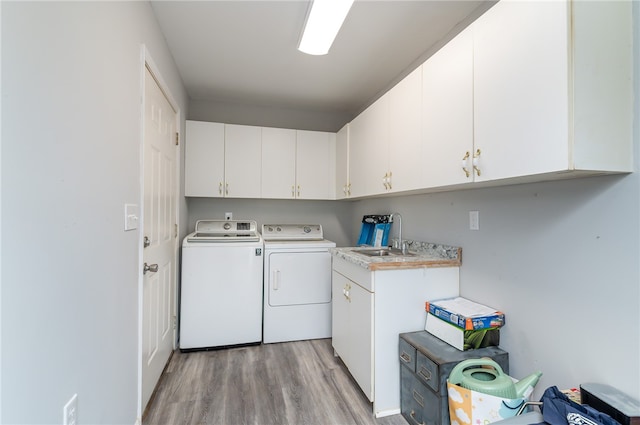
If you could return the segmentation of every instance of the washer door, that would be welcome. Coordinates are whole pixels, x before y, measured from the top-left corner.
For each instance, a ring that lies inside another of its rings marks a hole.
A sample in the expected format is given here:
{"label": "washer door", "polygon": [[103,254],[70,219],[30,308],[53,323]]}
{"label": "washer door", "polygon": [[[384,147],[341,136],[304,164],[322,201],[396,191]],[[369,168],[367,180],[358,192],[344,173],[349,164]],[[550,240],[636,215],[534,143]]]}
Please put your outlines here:
{"label": "washer door", "polygon": [[278,306],[331,303],[331,255],[328,251],[306,252],[280,252],[276,251],[268,253],[269,272],[268,277],[268,298],[270,306]]}

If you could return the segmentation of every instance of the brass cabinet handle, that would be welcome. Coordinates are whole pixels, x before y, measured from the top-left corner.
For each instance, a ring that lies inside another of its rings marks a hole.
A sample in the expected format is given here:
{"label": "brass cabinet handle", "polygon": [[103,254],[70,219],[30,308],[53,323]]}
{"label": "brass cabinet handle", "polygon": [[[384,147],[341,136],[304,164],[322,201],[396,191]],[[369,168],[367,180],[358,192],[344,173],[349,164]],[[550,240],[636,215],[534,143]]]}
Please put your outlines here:
{"label": "brass cabinet handle", "polygon": [[392,185],[391,181],[392,177],[392,172],[386,172],[383,178],[383,184],[386,190],[390,190],[392,189]]}
{"label": "brass cabinet handle", "polygon": [[467,163],[470,156],[470,152],[468,150],[465,154],[465,155],[462,160],[462,169],[464,172],[467,178],[471,177],[470,176],[470,173],[468,169],[467,168]]}
{"label": "brass cabinet handle", "polygon": [[478,176],[482,175],[481,174],[481,170],[478,168],[479,162],[479,158],[481,154],[481,150],[478,148],[474,154],[472,164],[473,162],[473,168]]}

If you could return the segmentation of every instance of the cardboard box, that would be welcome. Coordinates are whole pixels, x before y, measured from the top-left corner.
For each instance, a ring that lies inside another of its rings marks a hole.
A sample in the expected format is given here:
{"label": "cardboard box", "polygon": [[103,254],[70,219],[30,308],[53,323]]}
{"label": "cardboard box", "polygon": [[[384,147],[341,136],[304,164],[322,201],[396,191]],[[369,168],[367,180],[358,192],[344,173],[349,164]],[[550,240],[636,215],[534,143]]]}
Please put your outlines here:
{"label": "cardboard box", "polygon": [[490,307],[477,303],[461,297],[447,299],[430,301],[425,302],[425,310],[430,313],[463,329],[468,330],[474,330],[494,328],[499,328],[505,324],[505,318],[504,313]]}
{"label": "cardboard box", "polygon": [[451,323],[441,319],[428,312],[426,320],[425,330],[445,342],[461,351],[499,345],[500,339],[499,328],[495,328],[472,330],[465,330]]}

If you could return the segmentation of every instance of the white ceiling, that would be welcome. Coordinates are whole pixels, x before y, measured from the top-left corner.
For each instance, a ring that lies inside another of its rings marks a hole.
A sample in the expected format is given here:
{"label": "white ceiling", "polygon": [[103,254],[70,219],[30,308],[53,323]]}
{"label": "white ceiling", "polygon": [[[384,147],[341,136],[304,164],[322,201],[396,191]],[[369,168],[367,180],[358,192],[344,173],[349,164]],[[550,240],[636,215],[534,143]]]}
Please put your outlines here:
{"label": "white ceiling", "polygon": [[152,6],[176,63],[191,100],[319,111],[332,111],[355,115],[420,63],[435,49],[493,4],[484,0],[465,1],[461,0],[356,0],[328,55],[312,56],[299,52],[297,46],[309,5],[310,0],[260,1],[235,0],[215,1],[152,1]]}

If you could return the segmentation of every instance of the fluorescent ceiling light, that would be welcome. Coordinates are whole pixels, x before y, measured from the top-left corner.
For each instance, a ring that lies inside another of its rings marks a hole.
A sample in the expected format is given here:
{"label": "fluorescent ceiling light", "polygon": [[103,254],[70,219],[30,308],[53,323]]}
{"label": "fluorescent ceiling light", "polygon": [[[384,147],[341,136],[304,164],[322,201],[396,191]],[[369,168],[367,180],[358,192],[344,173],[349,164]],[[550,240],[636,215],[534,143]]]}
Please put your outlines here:
{"label": "fluorescent ceiling light", "polygon": [[298,50],[311,55],[323,55],[327,54],[338,32],[352,5],[354,0],[313,0],[310,12],[308,14],[303,34],[298,47]]}

